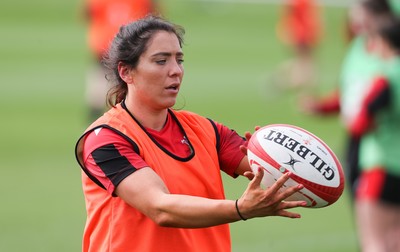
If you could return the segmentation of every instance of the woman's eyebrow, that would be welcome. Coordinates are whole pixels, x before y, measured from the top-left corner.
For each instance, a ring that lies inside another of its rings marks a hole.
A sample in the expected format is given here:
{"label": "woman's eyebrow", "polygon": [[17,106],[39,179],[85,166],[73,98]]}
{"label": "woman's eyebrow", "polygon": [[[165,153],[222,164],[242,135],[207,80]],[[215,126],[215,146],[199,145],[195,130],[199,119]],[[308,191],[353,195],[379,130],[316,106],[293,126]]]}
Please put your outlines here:
{"label": "woman's eyebrow", "polygon": [[[151,56],[151,57],[164,56],[172,56],[173,54],[169,52],[159,52],[157,53],[156,53],[152,55]],[[177,51],[176,56],[182,56],[184,55],[183,52],[178,52]]]}

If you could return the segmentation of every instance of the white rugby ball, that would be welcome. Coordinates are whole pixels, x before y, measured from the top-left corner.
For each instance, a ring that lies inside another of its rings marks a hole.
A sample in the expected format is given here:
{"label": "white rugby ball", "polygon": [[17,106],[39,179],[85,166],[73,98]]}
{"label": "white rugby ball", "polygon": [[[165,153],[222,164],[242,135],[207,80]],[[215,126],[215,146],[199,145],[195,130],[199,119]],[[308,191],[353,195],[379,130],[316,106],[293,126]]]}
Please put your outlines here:
{"label": "white rugby ball", "polygon": [[304,188],[287,198],[288,201],[302,200],[307,202],[307,207],[314,208],[318,208],[325,207],[332,204],[337,201],[342,194],[344,189],[344,175],[341,164],[331,149],[321,139],[309,132],[299,127],[286,124],[271,124],[263,127],[257,130],[249,140],[247,153],[250,166],[255,173],[259,167],[263,167],[264,171],[264,176],[261,183],[264,187],[268,188],[284,173],[291,172],[289,180],[284,184],[282,188],[303,184]]}

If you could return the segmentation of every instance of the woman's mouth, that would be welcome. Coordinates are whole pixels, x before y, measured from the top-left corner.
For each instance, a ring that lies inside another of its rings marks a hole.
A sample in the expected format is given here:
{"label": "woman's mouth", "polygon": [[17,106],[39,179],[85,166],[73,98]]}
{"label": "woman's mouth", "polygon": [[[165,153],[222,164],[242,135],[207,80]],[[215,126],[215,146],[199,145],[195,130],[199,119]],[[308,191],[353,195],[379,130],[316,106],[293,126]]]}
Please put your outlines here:
{"label": "woman's mouth", "polygon": [[173,84],[169,86],[165,89],[176,91],[179,89],[179,84]]}

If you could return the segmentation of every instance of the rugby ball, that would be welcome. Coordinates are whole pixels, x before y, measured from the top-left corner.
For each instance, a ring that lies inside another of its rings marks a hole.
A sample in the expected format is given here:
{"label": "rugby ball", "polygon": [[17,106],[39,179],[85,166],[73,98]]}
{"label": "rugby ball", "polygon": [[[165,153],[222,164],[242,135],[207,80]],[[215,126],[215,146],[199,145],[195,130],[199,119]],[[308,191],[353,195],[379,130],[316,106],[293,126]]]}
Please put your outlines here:
{"label": "rugby ball", "polygon": [[342,194],[344,189],[344,174],[340,162],[328,145],[316,136],[306,130],[296,126],[285,124],[273,124],[262,127],[253,134],[249,140],[247,148],[247,153],[250,166],[255,174],[259,167],[264,168],[264,176],[261,183],[265,188],[269,187],[284,173],[291,172],[289,180],[282,186],[282,190],[288,187],[303,184],[304,188],[287,198],[288,201],[295,201],[299,200],[307,202],[307,207],[314,208],[318,208],[325,207],[332,204],[337,201]]}

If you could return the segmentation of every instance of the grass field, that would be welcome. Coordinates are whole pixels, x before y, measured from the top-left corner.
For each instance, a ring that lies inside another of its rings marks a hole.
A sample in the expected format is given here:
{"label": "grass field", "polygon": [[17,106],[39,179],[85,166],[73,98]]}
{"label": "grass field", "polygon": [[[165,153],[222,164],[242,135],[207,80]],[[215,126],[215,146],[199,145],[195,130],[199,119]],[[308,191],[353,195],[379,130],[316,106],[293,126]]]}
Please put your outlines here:
{"label": "grass field", "polygon": [[[86,126],[83,95],[85,72],[88,67],[89,57],[85,44],[85,25],[79,18],[79,5],[77,0],[65,1],[43,0],[19,1],[3,0],[0,9],[0,65],[2,90],[0,94],[1,137],[0,156],[1,168],[0,251],[10,252],[17,251],[79,251],[85,218],[85,211],[80,182],[80,170],[74,158],[73,148],[76,140]],[[275,123],[290,123],[306,128],[326,141],[341,158],[344,136],[338,118],[316,118],[299,113],[296,101],[296,92],[279,92],[267,81],[270,73],[276,68],[277,64],[289,56],[287,49],[276,40],[274,28],[278,13],[278,5],[258,3],[254,4],[169,0],[164,2],[166,17],[186,27],[185,64],[185,79],[178,105],[212,118],[233,128],[241,134],[252,130],[254,126]],[[346,252],[356,251],[356,241],[350,202],[346,193],[336,204],[324,209],[299,209],[304,218],[297,220],[274,218],[255,219],[232,224],[233,252],[273,251],[319,252],[323,251]],[[327,7],[323,10],[325,25],[325,36],[318,50],[319,86],[317,92],[325,92],[335,85],[345,48],[342,32],[345,8]],[[244,190],[248,182],[243,179],[234,180],[224,177],[227,198],[236,199]]]}

